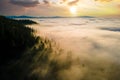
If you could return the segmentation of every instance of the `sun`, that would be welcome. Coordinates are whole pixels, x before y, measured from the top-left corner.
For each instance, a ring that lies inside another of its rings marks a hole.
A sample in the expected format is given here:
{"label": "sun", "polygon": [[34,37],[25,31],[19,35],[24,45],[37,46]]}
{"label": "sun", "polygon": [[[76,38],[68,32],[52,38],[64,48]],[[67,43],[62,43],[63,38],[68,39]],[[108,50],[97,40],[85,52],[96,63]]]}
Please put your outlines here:
{"label": "sun", "polygon": [[69,9],[72,14],[76,14],[77,12],[77,8],[75,6],[71,6]]}

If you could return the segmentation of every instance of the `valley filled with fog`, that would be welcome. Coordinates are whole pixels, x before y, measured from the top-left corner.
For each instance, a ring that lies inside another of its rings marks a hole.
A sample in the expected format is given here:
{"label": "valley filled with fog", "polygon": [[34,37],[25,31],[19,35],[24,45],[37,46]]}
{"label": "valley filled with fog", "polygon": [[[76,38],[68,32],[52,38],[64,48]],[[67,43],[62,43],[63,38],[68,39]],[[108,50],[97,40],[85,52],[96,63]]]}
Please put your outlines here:
{"label": "valley filled with fog", "polygon": [[61,60],[65,61],[64,59],[65,55],[69,53],[70,57],[73,62],[71,66],[67,69],[65,70],[59,71],[59,77],[61,77],[61,80],[119,80],[120,78],[119,76],[120,72],[120,19],[114,18],[43,18],[39,19],[31,19],[33,20],[40,24],[29,26],[36,30],[37,34],[46,38],[48,38],[54,41],[58,44],[61,49],[63,49]]}

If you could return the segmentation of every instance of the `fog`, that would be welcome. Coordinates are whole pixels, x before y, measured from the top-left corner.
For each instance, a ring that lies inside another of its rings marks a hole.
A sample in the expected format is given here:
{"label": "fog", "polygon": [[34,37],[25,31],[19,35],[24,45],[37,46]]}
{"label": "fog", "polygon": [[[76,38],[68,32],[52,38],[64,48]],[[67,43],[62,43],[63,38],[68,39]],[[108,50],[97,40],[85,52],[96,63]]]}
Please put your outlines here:
{"label": "fog", "polygon": [[[42,18],[43,19],[31,19],[33,20],[39,23],[40,24],[28,26],[36,30],[38,36],[43,36],[41,37],[47,38],[53,41],[54,42],[56,42],[57,46],[58,46],[63,50],[59,56],[56,56],[57,63],[58,65],[63,67],[63,64],[65,64],[70,67],[68,67],[64,69],[59,69],[53,77],[56,78],[56,77],[58,78],[53,80],[119,80],[120,78],[120,36],[120,19],[114,18],[50,18],[46,19]],[[35,72],[33,69],[33,73],[37,74],[37,70],[35,68]],[[54,73],[56,69],[55,68],[51,68],[53,69],[53,71]],[[52,67],[49,65],[48,67],[50,68],[46,70],[48,70]],[[57,51],[57,47],[55,50]]]}

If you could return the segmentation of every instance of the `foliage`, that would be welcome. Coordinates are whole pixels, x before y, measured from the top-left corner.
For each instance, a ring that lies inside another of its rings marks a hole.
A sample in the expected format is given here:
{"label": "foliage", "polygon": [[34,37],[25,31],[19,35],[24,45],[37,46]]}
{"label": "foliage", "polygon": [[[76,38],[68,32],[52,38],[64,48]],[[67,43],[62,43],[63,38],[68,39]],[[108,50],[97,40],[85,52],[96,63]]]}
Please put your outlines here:
{"label": "foliage", "polygon": [[0,16],[0,63],[1,63],[0,65],[8,63],[9,60],[11,60],[19,58],[26,49],[31,48],[34,44],[38,42],[38,37],[34,36],[34,30],[25,26],[25,25],[19,23],[23,22],[21,20],[20,22],[12,19],[8,19],[2,16]]}
{"label": "foliage", "polygon": [[21,24],[27,25],[28,24],[37,24],[37,23],[31,20],[17,20],[15,21]]}
{"label": "foliage", "polygon": [[34,34],[34,30],[31,29],[22,24],[18,23],[16,20],[8,19],[2,16],[0,16],[0,80],[58,80],[62,79],[59,76],[59,72],[62,71],[66,70],[70,68],[72,64],[71,55],[68,55],[64,60],[60,60],[63,58],[63,50],[56,46],[56,43],[53,41],[45,38],[37,37]]}

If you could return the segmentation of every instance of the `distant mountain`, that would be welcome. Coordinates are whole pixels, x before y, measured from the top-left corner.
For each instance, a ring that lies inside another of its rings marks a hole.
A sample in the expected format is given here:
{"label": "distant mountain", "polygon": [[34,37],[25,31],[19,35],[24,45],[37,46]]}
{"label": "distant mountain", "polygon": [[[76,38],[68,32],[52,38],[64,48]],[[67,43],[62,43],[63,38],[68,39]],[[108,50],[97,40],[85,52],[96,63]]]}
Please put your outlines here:
{"label": "distant mountain", "polygon": [[96,18],[92,16],[80,16],[72,17],[68,17],[56,16],[5,16],[8,18]]}
{"label": "distant mountain", "polygon": [[32,16],[5,16],[8,18],[36,18],[38,17]]}
{"label": "distant mountain", "polygon": [[36,16],[38,17],[34,16],[5,16],[8,18],[62,18],[64,17],[56,16],[49,16],[51,17],[47,16]]}
{"label": "distant mountain", "polygon": [[37,18],[63,18],[65,17],[57,16],[41,16],[39,17]]}
{"label": "distant mountain", "polygon": [[90,16],[76,16],[79,18],[94,18],[96,17]]}

